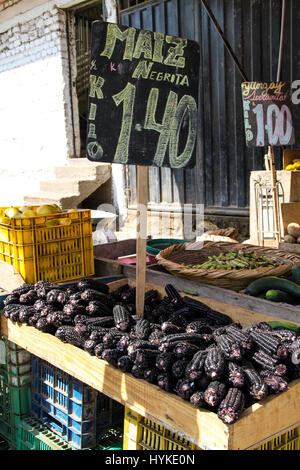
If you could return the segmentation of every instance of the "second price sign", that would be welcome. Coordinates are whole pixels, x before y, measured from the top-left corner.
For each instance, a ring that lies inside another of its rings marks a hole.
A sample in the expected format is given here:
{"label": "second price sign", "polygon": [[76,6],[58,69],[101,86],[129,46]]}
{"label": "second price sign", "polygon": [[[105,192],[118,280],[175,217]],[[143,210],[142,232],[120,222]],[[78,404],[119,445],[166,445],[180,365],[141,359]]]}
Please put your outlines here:
{"label": "second price sign", "polygon": [[247,146],[280,146],[293,145],[295,140],[291,107],[291,88],[289,82],[244,82],[242,85],[242,93],[244,113],[244,119],[246,140]]}

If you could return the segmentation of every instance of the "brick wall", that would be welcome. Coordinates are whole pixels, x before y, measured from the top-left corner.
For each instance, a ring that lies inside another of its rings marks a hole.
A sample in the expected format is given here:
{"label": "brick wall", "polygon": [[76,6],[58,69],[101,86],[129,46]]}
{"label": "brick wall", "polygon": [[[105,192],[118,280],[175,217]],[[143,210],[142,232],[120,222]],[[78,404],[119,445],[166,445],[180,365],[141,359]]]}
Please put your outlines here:
{"label": "brick wall", "polygon": [[44,12],[41,16],[21,24],[17,24],[0,35],[0,72],[12,69],[51,56],[61,54],[67,59],[67,51],[66,44],[63,43],[65,26],[65,22],[64,13],[59,11],[56,7],[51,10]]}
{"label": "brick wall", "polygon": [[14,201],[19,204],[24,195],[39,191],[39,180],[52,175],[54,167],[66,163],[66,158],[74,156],[70,95],[68,55],[66,31],[66,20],[64,11],[56,8],[53,0],[53,6],[44,11],[37,16],[30,17],[27,11],[26,21],[17,15],[15,23],[5,30],[2,23],[0,37],[0,116],[1,128],[0,151],[0,206]]}
{"label": "brick wall", "polygon": [[21,1],[22,0],[0,0],[0,12],[9,7]]}

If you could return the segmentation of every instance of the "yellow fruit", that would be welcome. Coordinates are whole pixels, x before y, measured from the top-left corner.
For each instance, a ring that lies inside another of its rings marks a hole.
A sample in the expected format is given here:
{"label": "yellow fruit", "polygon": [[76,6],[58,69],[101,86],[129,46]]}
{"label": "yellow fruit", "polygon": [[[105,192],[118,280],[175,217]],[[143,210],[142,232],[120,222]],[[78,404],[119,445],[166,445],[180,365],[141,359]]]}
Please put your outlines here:
{"label": "yellow fruit", "polygon": [[18,208],[14,207],[10,207],[8,208],[4,211],[5,215],[11,218],[12,217],[16,214],[20,212],[19,211]]}
{"label": "yellow fruit", "polygon": [[23,217],[26,218],[35,217],[37,215],[35,211],[33,210],[29,210],[29,209],[25,211],[22,214]]}
{"label": "yellow fruit", "polygon": [[59,219],[59,225],[70,225],[71,221],[70,219]]}
{"label": "yellow fruit", "polygon": [[52,219],[47,221],[46,222],[46,226],[50,227],[59,225],[59,220],[57,219]]}
{"label": "yellow fruit", "polygon": [[4,224],[6,225],[10,224],[10,218],[6,216],[2,217],[0,217],[0,224]]}
{"label": "yellow fruit", "polygon": [[62,212],[61,208],[56,204],[52,204],[50,205],[56,209],[56,212]]}
{"label": "yellow fruit", "polygon": [[14,214],[11,218],[15,219],[18,218],[23,218],[23,214],[20,212],[18,212]]}
{"label": "yellow fruit", "polygon": [[66,212],[70,213],[74,212],[73,213],[78,211],[76,210],[78,209],[70,209]]}
{"label": "yellow fruit", "polygon": [[44,215],[53,214],[58,212],[57,208],[52,205],[50,205],[44,204],[46,205],[39,206],[36,210],[36,214],[39,215]]}
{"label": "yellow fruit", "polygon": [[34,210],[32,206],[21,206],[19,209],[19,211],[23,213],[29,210]]}

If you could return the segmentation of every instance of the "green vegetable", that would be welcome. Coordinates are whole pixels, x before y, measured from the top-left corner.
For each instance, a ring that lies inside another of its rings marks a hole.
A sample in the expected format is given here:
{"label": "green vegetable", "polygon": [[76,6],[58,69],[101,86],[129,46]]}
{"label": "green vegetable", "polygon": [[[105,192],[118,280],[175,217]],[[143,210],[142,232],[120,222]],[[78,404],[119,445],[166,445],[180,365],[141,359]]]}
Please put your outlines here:
{"label": "green vegetable", "polygon": [[295,283],[300,285],[300,265],[298,266],[293,266],[292,269],[292,278]]}
{"label": "green vegetable", "polygon": [[247,251],[239,250],[225,253],[221,253],[218,255],[209,256],[207,260],[203,263],[198,265],[192,264],[186,265],[193,269],[204,269],[227,270],[250,269],[255,269],[261,267],[265,267],[276,266],[275,260],[262,256],[258,256],[252,251]]}
{"label": "green vegetable", "polygon": [[283,291],[274,289],[273,289],[266,291],[265,297],[266,299],[275,302],[293,303],[293,298],[287,293]]}
{"label": "green vegetable", "polygon": [[297,332],[299,331],[299,326],[295,324],[283,321],[271,321],[267,323],[273,328],[280,327],[281,327],[285,328],[290,329]]}
{"label": "green vegetable", "polygon": [[262,278],[257,279],[248,285],[246,290],[246,294],[253,296],[257,296],[261,293],[270,290],[280,290],[285,292],[289,294],[296,299],[300,299],[300,286],[292,281],[274,276],[267,276]]}
{"label": "green vegetable", "polygon": [[198,292],[191,290],[184,290],[183,292],[188,295],[197,296],[198,296]]}
{"label": "green vegetable", "polygon": [[265,292],[261,292],[257,297],[262,299],[266,299],[266,292],[264,291]]}

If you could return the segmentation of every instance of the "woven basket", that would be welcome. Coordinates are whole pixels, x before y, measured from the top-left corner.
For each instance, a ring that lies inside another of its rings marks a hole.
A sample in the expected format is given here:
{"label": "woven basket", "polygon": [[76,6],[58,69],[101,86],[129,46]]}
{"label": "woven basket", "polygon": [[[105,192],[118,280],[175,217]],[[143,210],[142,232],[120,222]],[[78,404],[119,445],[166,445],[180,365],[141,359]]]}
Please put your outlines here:
{"label": "woven basket", "polygon": [[[198,282],[205,283],[237,291],[245,288],[253,281],[258,278],[268,276],[280,276],[289,273],[293,265],[300,265],[300,256],[294,253],[290,253],[272,248],[260,247],[254,245],[224,242],[209,242],[204,242],[203,248],[196,250],[185,250],[187,243],[171,246],[159,253],[156,257],[158,263],[174,275],[192,280]],[[236,251],[238,250],[249,251],[253,251],[259,256],[263,256],[271,258],[275,260],[278,266],[267,267],[263,267],[255,269],[225,270],[195,269],[189,268],[182,264],[201,264],[207,260],[208,256],[217,255],[225,252]]]}

